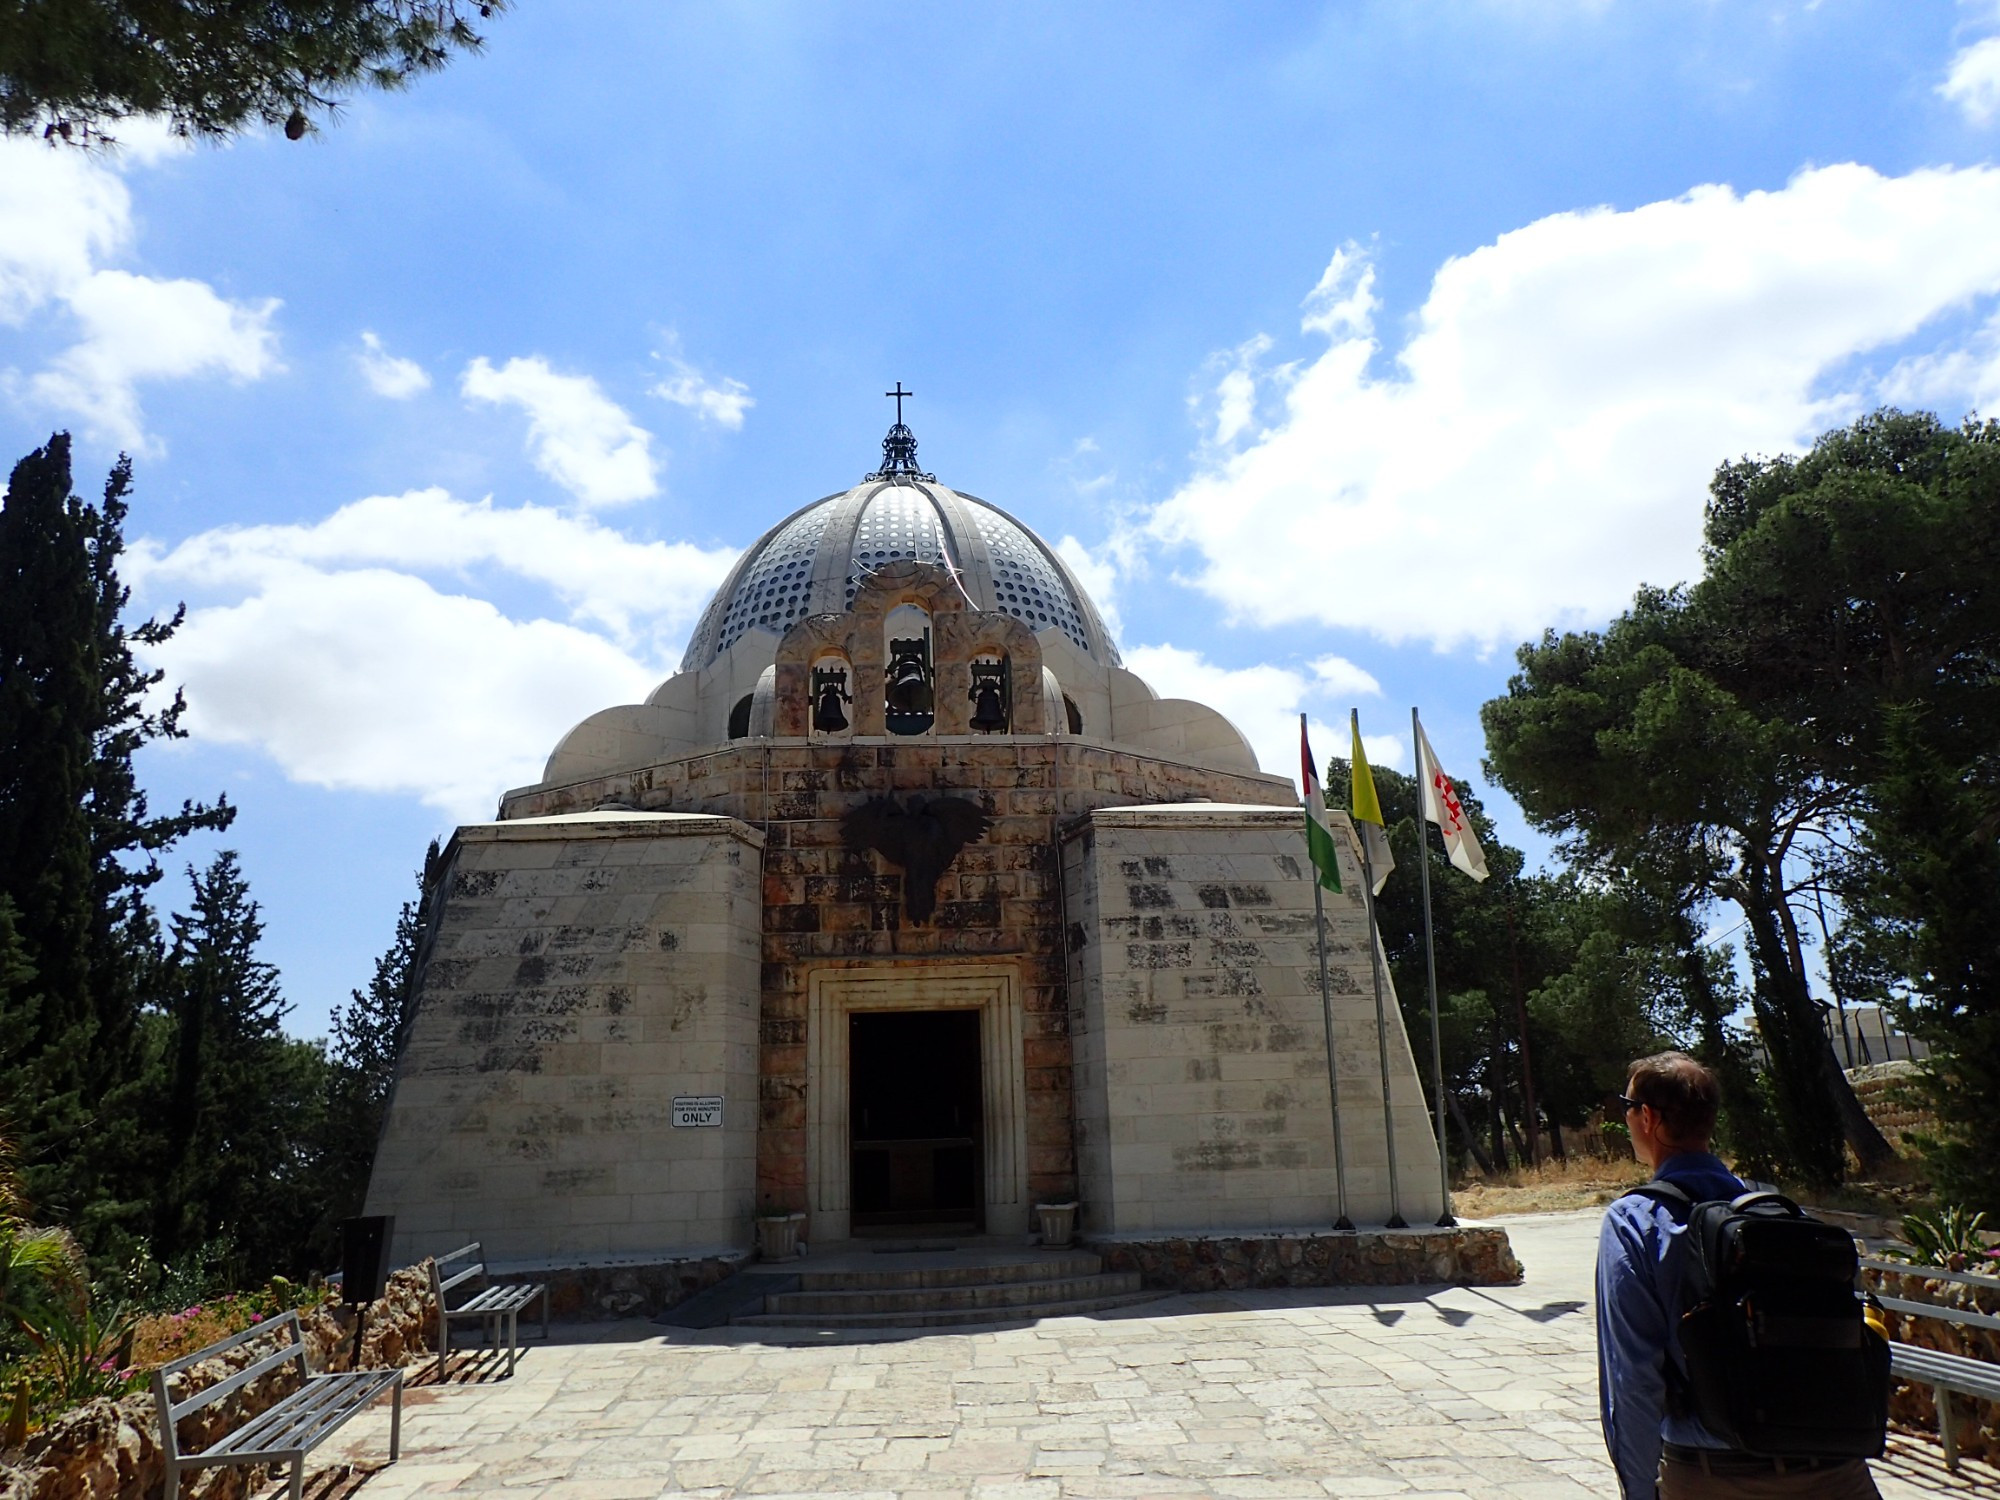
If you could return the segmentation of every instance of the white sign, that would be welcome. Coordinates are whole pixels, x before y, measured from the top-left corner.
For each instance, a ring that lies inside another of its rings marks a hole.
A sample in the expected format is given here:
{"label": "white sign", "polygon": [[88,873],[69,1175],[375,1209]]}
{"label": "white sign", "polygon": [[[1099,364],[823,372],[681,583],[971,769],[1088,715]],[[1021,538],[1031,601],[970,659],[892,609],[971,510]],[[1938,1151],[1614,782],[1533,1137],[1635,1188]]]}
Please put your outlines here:
{"label": "white sign", "polygon": [[672,1124],[674,1128],[719,1128],[722,1124],[723,1096],[675,1096],[672,1101]]}

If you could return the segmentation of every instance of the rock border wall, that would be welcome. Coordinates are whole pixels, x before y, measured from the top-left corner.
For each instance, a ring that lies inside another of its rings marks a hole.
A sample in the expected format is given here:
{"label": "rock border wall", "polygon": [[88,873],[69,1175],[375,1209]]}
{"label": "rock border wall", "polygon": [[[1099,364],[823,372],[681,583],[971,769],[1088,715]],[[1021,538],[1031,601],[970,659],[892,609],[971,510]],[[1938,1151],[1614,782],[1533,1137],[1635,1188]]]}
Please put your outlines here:
{"label": "rock border wall", "polygon": [[[147,1388],[115,1400],[103,1397],[63,1413],[30,1437],[22,1449],[0,1452],[0,1500],[156,1500],[164,1491],[165,1462],[150,1379]],[[421,1361],[435,1349],[436,1311],[430,1292],[429,1262],[397,1270],[365,1320],[360,1368],[400,1367]],[[271,1406],[297,1387],[296,1367],[288,1364],[181,1421],[183,1441],[197,1451]],[[353,1359],[354,1310],[337,1302],[300,1311],[301,1334],[315,1373],[334,1373],[356,1368]],[[180,1492],[189,1500],[240,1500],[260,1488],[277,1469],[233,1467],[184,1472]],[[221,1381],[271,1349],[266,1343],[247,1350],[240,1347],[185,1371],[175,1394],[184,1397]]]}
{"label": "rock border wall", "polygon": [[1427,1285],[1503,1286],[1519,1284],[1523,1273],[1503,1227],[1462,1225],[1455,1228],[1277,1233],[1265,1235],[1174,1235],[1144,1238],[1085,1237],[1086,1247],[1102,1256],[1106,1270],[1138,1272],[1145,1287],[1190,1292],[1302,1287]]}

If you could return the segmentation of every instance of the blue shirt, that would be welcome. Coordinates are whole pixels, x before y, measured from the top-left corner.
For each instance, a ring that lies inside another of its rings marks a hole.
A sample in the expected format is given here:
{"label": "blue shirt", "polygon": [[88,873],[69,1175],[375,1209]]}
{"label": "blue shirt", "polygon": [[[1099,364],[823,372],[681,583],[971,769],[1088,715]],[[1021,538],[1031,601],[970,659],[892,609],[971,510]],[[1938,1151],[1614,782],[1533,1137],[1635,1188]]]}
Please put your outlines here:
{"label": "blue shirt", "polygon": [[[1666,1363],[1684,1371],[1678,1340],[1681,1271],[1687,1251],[1686,1230],[1665,1207],[1648,1198],[1626,1196],[1607,1207],[1602,1223],[1597,1268],[1597,1320],[1602,1428],[1625,1500],[1654,1500],[1663,1442],[1725,1451],[1728,1447],[1691,1416],[1675,1416],[1666,1411]],[[1737,1196],[1749,1189],[1714,1156],[1704,1151],[1675,1154],[1659,1165],[1653,1180],[1672,1183],[1696,1202]]]}

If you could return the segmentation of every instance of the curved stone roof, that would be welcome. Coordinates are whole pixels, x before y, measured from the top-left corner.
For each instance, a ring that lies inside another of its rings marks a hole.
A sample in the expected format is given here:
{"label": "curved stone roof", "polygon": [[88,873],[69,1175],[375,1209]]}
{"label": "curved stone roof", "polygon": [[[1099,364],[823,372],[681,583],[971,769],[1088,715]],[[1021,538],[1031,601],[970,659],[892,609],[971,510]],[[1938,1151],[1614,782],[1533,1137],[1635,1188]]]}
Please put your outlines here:
{"label": "curved stone roof", "polygon": [[809,614],[843,612],[851,605],[859,579],[880,564],[910,558],[952,568],[976,607],[1009,613],[1037,632],[1057,628],[1086,654],[1107,666],[1119,664],[1117,649],[1093,605],[1060,557],[1029,529],[987,501],[953,490],[924,475],[875,475],[852,489],[822,498],[787,517],[748,548],[709,605],[691,638],[681,671],[704,668],[754,626],[781,634]]}

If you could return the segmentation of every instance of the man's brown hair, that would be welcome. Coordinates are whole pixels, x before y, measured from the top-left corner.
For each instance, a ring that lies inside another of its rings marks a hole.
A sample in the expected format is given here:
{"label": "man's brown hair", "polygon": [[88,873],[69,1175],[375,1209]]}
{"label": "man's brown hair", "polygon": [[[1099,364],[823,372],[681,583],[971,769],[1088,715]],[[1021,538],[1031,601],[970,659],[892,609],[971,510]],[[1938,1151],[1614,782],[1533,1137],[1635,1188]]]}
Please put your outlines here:
{"label": "man's brown hair", "polygon": [[1692,1149],[1706,1148],[1712,1135],[1720,1102],[1720,1089],[1714,1073],[1684,1052],[1668,1051],[1634,1061],[1629,1068],[1628,1097],[1653,1108],[1660,1117],[1665,1138],[1672,1145]]}

